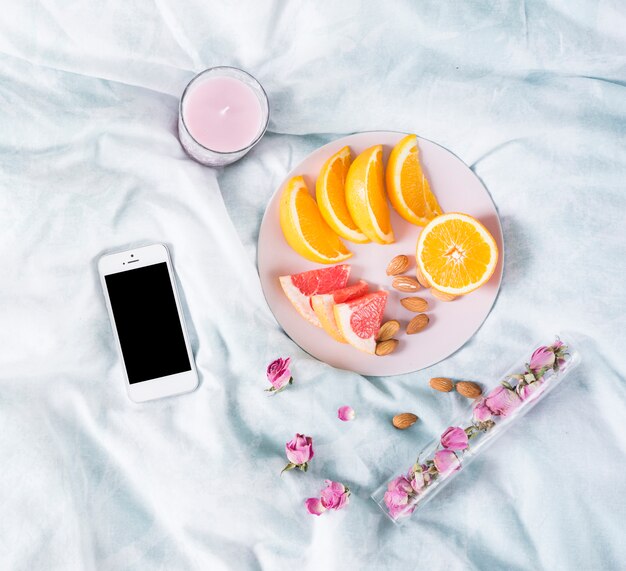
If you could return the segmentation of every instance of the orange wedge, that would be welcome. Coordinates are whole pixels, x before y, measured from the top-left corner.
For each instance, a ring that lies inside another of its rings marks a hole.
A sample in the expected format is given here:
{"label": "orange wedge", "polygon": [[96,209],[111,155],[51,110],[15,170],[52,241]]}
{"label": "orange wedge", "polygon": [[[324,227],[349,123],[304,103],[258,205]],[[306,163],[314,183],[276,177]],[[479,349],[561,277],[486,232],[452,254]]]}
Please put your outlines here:
{"label": "orange wedge", "polygon": [[321,215],[331,228],[341,237],[356,243],[370,242],[366,235],[361,232],[351,217],[346,204],[345,191],[345,180],[351,161],[351,152],[349,147],[345,146],[327,160],[320,171],[316,183],[316,198]]}
{"label": "orange wedge", "polygon": [[390,220],[390,214],[384,187],[382,145],[376,145],[359,154],[350,167],[347,174],[345,188],[347,208],[352,218],[361,231],[372,241],[382,244],[388,244],[394,242],[394,236]]}
{"label": "orange wedge", "polygon": [[279,210],[280,224],[286,240],[291,247],[299,254],[309,260],[320,263],[329,264],[340,262],[352,256],[351,252],[347,249],[335,232],[331,229],[322,217],[315,201],[310,194],[302,176],[295,176],[287,183],[281,197]]}
{"label": "orange wedge", "polygon": [[386,171],[387,190],[391,203],[399,214],[406,220],[418,226],[425,226],[433,218],[442,213],[441,209],[422,170],[419,159],[419,153],[416,135],[408,135],[397,143],[390,155]]}
{"label": "orange wedge", "polygon": [[455,295],[464,295],[484,285],[494,272],[498,259],[498,248],[492,235],[478,220],[466,214],[460,213],[447,213],[435,218],[424,227],[418,239],[416,255],[417,264],[424,277],[436,290]]}

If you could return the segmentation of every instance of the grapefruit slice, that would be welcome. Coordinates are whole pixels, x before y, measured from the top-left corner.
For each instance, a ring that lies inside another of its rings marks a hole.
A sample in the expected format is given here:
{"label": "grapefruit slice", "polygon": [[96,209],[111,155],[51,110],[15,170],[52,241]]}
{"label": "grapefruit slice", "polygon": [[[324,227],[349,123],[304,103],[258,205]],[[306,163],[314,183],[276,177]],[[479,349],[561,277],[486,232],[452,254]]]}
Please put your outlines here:
{"label": "grapefruit slice", "polygon": [[311,296],[318,294],[325,294],[345,287],[348,281],[351,267],[347,263],[326,268],[308,271],[292,275],[280,276],[279,280],[285,294],[300,315],[312,324],[318,327],[322,326],[311,305]]}
{"label": "grapefruit slice", "polygon": [[376,343],[376,337],[381,325],[388,294],[386,291],[378,291],[334,306],[334,313],[337,325],[342,335],[349,344],[360,350],[375,355]]}
{"label": "grapefruit slice", "polygon": [[333,309],[336,304],[341,303],[363,296],[368,292],[369,286],[363,279],[357,283],[326,294],[316,294],[311,297],[311,304],[315,313],[319,319],[322,327],[332,338],[342,343],[347,343],[337,326]]}

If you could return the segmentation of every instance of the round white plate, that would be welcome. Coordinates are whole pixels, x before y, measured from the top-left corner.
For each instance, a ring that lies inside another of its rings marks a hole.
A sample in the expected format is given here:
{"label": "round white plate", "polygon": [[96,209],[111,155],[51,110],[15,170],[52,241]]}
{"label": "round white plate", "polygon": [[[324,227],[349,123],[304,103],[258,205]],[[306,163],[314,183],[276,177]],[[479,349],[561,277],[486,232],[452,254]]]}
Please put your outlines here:
{"label": "round white plate", "polygon": [[350,284],[361,278],[369,282],[371,292],[382,287],[390,291],[384,319],[398,319],[403,326],[415,315],[402,307],[399,300],[408,295],[417,295],[428,300],[430,323],[422,332],[409,336],[402,331],[396,336],[400,342],[395,352],[383,357],[366,354],[350,346],[336,342],[321,329],[309,324],[298,314],[282,291],[278,277],[325,266],[306,260],[293,251],[284,239],[279,222],[279,198],[287,181],[294,176],[302,174],[313,196],[317,173],[328,158],[345,145],[351,146],[353,156],[376,144],[383,144],[385,164],[391,148],[403,137],[402,132],[361,132],[336,140],[314,151],[291,171],[270,200],[261,225],[258,243],[258,269],[263,290],[271,311],[285,331],[299,346],[315,357],[335,367],[375,376],[403,374],[430,366],[454,353],[475,333],[487,316],[496,299],[502,276],[503,242],[502,231],[496,208],[489,194],[475,174],[457,157],[446,149],[430,141],[418,138],[422,166],[444,212],[465,212],[480,220],[494,236],[500,252],[498,264],[490,281],[475,292],[450,302],[439,301],[424,289],[415,294],[397,292],[391,288],[391,279],[385,271],[390,260],[397,254],[408,254],[411,264],[405,275],[414,275],[416,242],[421,228],[404,221],[390,205],[391,216],[396,242],[389,245],[345,243],[354,255],[344,263],[352,265]]}

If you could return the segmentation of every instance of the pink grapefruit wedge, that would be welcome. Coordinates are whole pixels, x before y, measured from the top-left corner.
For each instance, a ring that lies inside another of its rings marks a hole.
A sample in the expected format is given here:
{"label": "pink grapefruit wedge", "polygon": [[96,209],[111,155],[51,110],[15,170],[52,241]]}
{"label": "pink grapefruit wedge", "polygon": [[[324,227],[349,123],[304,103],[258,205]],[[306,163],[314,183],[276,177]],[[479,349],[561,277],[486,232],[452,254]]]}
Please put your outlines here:
{"label": "pink grapefruit wedge", "polygon": [[376,338],[382,322],[388,294],[386,291],[378,291],[334,306],[334,314],[337,325],[344,339],[352,346],[367,353],[375,354],[376,344]]}
{"label": "pink grapefruit wedge", "polygon": [[337,326],[333,309],[336,304],[345,302],[362,296],[367,293],[369,288],[367,282],[361,280],[353,285],[342,288],[326,294],[316,294],[311,297],[311,304],[324,330],[334,339],[342,343],[347,343]]}
{"label": "pink grapefruit wedge", "polygon": [[348,281],[350,272],[350,265],[344,264],[326,268],[308,271],[292,275],[280,276],[279,281],[287,297],[300,315],[312,324],[318,327],[322,327],[319,319],[313,310],[311,303],[311,296],[318,294],[325,294],[345,287]]}

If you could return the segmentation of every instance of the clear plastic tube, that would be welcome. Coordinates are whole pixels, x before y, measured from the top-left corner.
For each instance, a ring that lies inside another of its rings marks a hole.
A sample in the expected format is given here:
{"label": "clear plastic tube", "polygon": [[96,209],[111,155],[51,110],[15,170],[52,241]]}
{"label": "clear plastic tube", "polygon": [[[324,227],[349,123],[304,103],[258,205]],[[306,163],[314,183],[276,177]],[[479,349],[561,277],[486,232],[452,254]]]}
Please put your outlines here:
{"label": "clear plastic tube", "polygon": [[538,343],[532,346],[485,395],[471,403],[463,414],[456,418],[439,438],[433,440],[420,451],[412,465],[406,464],[372,494],[372,498],[394,523],[401,523],[434,497],[460,473],[482,450],[487,448],[558,385],[580,363],[580,356],[570,339],[561,340],[558,336],[550,345]]}

